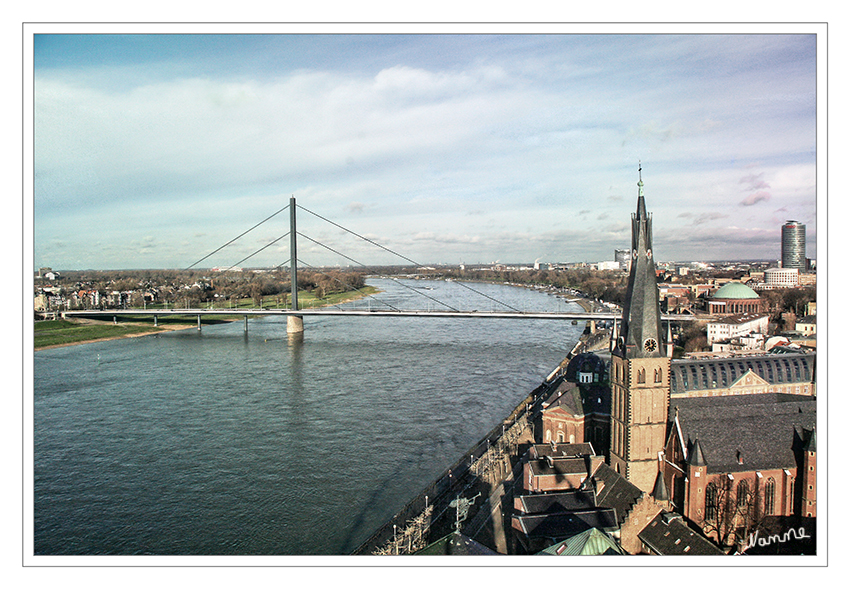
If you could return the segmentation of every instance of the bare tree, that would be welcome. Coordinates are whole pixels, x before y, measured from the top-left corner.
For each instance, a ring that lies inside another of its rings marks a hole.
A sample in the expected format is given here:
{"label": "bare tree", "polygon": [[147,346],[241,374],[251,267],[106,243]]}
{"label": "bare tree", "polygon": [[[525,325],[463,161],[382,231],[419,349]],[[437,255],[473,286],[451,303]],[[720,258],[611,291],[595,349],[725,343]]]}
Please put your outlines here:
{"label": "bare tree", "polygon": [[752,533],[763,527],[764,514],[763,495],[761,488],[753,481],[744,478],[736,480],[728,475],[716,475],[706,487],[705,504],[701,526],[706,535],[722,549],[728,549],[745,543]]}

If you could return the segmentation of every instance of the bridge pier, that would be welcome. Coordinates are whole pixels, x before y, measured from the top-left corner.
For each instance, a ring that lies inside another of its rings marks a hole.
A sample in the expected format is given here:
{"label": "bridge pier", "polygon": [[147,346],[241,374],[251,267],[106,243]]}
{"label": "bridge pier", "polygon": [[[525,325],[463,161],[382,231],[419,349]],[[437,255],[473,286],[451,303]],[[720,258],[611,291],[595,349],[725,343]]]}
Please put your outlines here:
{"label": "bridge pier", "polygon": [[200,331],[201,331],[201,317],[200,313],[197,317],[197,330]]}
{"label": "bridge pier", "polygon": [[287,317],[287,334],[298,334],[304,332],[303,320],[303,316],[289,315]]}
{"label": "bridge pier", "polygon": [[248,332],[248,317],[246,314],[244,317],[244,333],[247,334]]}
{"label": "bridge pier", "polygon": [[157,315],[154,315],[154,327],[157,327],[158,325],[158,319]]}

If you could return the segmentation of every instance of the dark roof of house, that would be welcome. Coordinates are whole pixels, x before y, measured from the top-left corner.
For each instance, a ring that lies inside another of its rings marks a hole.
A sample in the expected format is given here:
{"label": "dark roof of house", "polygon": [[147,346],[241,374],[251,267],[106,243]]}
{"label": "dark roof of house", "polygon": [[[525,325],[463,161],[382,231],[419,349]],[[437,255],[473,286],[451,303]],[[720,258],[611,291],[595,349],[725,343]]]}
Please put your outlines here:
{"label": "dark roof of house", "polygon": [[687,463],[692,466],[706,466],[706,463],[703,450],[698,438],[695,438],[691,443],[689,439],[688,450],[688,456]]}
{"label": "dark roof of house", "polygon": [[529,465],[534,476],[546,476],[576,474],[587,474],[587,461],[583,458],[565,458],[553,457],[550,466],[548,461],[544,458],[529,461]]}
{"label": "dark roof of house", "polygon": [[737,472],[796,467],[795,450],[801,447],[816,424],[816,399],[807,396],[772,394],[671,399],[671,412],[678,417],[684,442],[690,446],[698,438],[704,461],[711,472]]}
{"label": "dark roof of house", "polygon": [[530,538],[543,538],[564,539],[574,536],[591,528],[597,528],[607,531],[616,531],[619,527],[614,510],[609,508],[605,509],[598,508],[589,510],[568,512],[557,514],[543,514],[514,516],[515,521],[519,524],[523,533]]}
{"label": "dark roof of house", "polygon": [[723,552],[707,539],[688,527],[682,520],[680,516],[666,512],[661,512],[637,535],[639,539],[657,553],[661,555],[723,555]]}
{"label": "dark roof of house", "polygon": [[815,354],[796,353],[794,354],[769,354],[723,358],[691,359],[677,359],[671,361],[671,396],[681,395],[694,390],[704,390],[730,387],[733,383],[750,370],[770,384],[805,383],[815,382]]}
{"label": "dark roof of house", "polygon": [[609,416],[611,403],[610,385],[606,383],[580,384],[580,385],[564,380],[557,387],[553,389],[552,394],[544,402],[547,406],[545,410],[549,410],[559,407],[576,416],[581,416],[592,413],[602,413]]}
{"label": "dark roof of house", "polygon": [[536,514],[557,513],[567,511],[585,510],[596,507],[595,495],[590,491],[574,490],[554,493],[527,495],[518,497],[522,512],[526,514]]}
{"label": "dark roof of house", "polygon": [[745,313],[741,314],[733,315],[721,318],[710,322],[711,324],[728,325],[741,325],[760,319],[769,317],[769,315],[765,313]]}
{"label": "dark roof of house", "polygon": [[572,382],[578,382],[578,373],[595,373],[599,375],[599,380],[603,380],[606,372],[606,362],[592,352],[584,352],[577,355],[570,360],[565,372],[565,380]]}
{"label": "dark roof of house", "polygon": [[808,439],[803,446],[803,450],[807,452],[817,452],[816,434],[816,430],[817,429],[813,428],[810,435],[809,434]]}
{"label": "dark roof of house", "polygon": [[415,555],[497,555],[498,553],[459,532],[454,531],[415,553]]}
{"label": "dark roof of house", "polygon": [[663,502],[669,501],[670,499],[669,493],[666,485],[663,479],[663,475],[660,471],[656,478],[652,493],[652,497],[658,501]]}
{"label": "dark roof of house", "polygon": [[574,415],[583,415],[583,409],[581,401],[581,392],[577,384],[564,380],[553,390],[551,395],[543,401],[545,408],[544,410],[560,407]]}
{"label": "dark roof of house", "polygon": [[549,444],[535,444],[533,447],[533,452],[538,457],[550,456],[555,457],[566,457],[589,456],[596,455],[590,443],[551,443]]}
{"label": "dark roof of house", "polygon": [[596,502],[599,507],[613,508],[616,512],[618,525],[622,525],[626,518],[628,513],[638,501],[643,493],[641,490],[604,463],[599,465],[593,476],[597,484],[597,491]]}

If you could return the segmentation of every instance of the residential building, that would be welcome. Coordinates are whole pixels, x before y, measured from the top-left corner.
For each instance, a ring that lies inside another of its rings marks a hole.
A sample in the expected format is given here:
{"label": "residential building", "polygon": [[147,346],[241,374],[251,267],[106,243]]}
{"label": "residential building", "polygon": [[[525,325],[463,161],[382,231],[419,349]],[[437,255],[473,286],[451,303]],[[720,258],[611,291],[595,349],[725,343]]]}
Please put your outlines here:
{"label": "residential building", "polygon": [[744,335],[751,333],[760,333],[764,334],[768,333],[769,317],[767,314],[741,314],[727,317],[711,322],[707,324],[707,342],[709,346],[716,342],[725,341]]}

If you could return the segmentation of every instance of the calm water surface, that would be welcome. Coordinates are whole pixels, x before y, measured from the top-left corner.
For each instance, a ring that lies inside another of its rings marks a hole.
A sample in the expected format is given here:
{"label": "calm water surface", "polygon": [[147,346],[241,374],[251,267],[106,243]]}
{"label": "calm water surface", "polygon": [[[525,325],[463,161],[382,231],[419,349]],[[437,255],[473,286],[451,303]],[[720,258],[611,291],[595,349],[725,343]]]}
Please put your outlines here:
{"label": "calm water surface", "polygon": [[[304,339],[290,340],[284,318],[251,319],[247,336],[242,321],[184,331],[41,351],[34,354],[34,549],[36,554],[274,554],[348,554],[513,409],[564,357],[584,327],[563,321],[305,317]],[[403,309],[442,309],[422,293],[461,309],[506,310],[489,300],[450,282],[374,280],[368,281],[385,292],[359,306],[381,307],[376,298]],[[552,296],[516,287],[474,284],[475,289],[525,311],[579,310],[577,306]]]}

